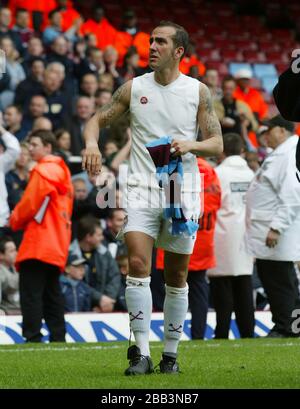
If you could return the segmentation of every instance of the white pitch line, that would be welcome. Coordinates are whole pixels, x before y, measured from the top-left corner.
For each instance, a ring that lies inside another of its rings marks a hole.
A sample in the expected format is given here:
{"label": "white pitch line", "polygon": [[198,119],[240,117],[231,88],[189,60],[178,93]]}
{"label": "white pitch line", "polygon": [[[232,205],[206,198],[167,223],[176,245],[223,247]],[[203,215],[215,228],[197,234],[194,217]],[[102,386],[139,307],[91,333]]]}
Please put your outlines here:
{"label": "white pitch line", "polygon": [[[124,345],[113,345],[101,346],[103,345],[95,346],[86,346],[78,347],[74,346],[70,347],[52,347],[49,345],[45,345],[45,347],[37,348],[3,348],[2,349],[0,345],[0,353],[13,352],[32,352],[41,351],[45,352],[50,351],[67,351],[90,350],[101,350],[120,349],[124,349]],[[282,347],[299,346],[300,343],[286,342],[288,343],[273,343],[259,344],[259,346],[268,347]],[[222,346],[221,344],[207,344],[206,342],[200,345],[189,345],[188,348],[200,349],[201,348],[218,348]],[[151,349],[162,348],[161,345],[151,345]],[[240,344],[232,344],[231,347],[244,347],[244,345]],[[185,345],[182,343],[181,347]]]}

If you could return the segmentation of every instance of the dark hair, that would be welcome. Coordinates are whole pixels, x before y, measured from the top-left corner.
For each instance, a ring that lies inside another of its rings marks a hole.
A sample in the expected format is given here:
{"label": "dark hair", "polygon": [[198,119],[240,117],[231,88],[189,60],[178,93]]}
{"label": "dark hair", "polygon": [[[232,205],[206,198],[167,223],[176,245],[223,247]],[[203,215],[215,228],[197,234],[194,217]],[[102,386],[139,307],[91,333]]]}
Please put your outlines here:
{"label": "dark hair", "polygon": [[11,105],[6,106],[5,110],[9,108],[15,108],[19,114],[23,114],[22,108],[18,105],[13,104],[9,104]]}
{"label": "dark hair", "polygon": [[0,239],[0,253],[3,254],[5,253],[6,249],[6,244],[9,242],[13,242],[15,241],[11,238],[13,237],[7,236],[5,236]]}
{"label": "dark hair", "polygon": [[25,13],[23,12],[29,13],[29,11],[27,9],[23,8],[17,8],[16,12],[16,16],[17,15],[21,13]]}
{"label": "dark hair", "polygon": [[56,140],[59,140],[64,133],[69,133],[70,135],[70,133],[67,129],[63,128],[60,128],[56,130],[55,129],[54,134],[56,138]]}
{"label": "dark hair", "polygon": [[95,234],[96,228],[100,228],[102,231],[102,228],[98,219],[94,217],[90,216],[87,216],[82,218],[78,221],[77,232],[77,237],[78,241],[80,241],[84,239],[88,234],[91,235]]}
{"label": "dark hair", "polygon": [[236,155],[240,155],[244,148],[245,148],[245,144],[241,136],[237,133],[226,133],[223,135],[224,153],[226,157]]}
{"label": "dark hair", "polygon": [[184,48],[184,52],[182,56],[181,55],[181,60],[184,58],[190,42],[189,39],[189,35],[185,29],[181,26],[177,24],[170,21],[164,20],[159,23],[157,27],[172,27],[176,30],[175,35],[172,36],[173,43],[175,48],[179,47],[183,47]]}
{"label": "dark hair", "polygon": [[222,83],[222,88],[226,82],[233,81],[235,83],[236,83],[236,79],[231,75],[227,75],[223,78]]}
{"label": "dark hair", "polygon": [[60,9],[58,8],[57,8],[53,10],[48,13],[48,18],[51,19],[52,18],[54,14],[59,13],[60,13]]}
{"label": "dark hair", "polygon": [[31,138],[36,137],[40,138],[43,145],[46,146],[50,144],[52,148],[52,152],[54,152],[56,149],[56,138],[53,132],[52,131],[44,130],[36,130],[32,132],[31,132],[28,137],[28,141],[32,140],[31,139]]}
{"label": "dark hair", "polygon": [[87,57],[90,57],[91,56],[93,52],[97,52],[101,51],[98,47],[92,46],[90,48],[89,46],[86,52]]}
{"label": "dark hair", "polygon": [[97,98],[103,93],[110,93],[112,96],[112,92],[110,90],[106,89],[97,89],[95,93],[95,97]]}
{"label": "dark hair", "polygon": [[115,213],[119,211],[125,212],[123,208],[113,208],[111,209],[110,210],[108,215],[108,219],[110,219],[110,220],[114,218]]}
{"label": "dark hair", "polygon": [[[41,57],[37,57],[39,56],[30,58],[29,62],[29,66],[32,67],[33,64],[38,61],[43,63],[43,64],[45,68],[45,60]],[[39,37],[34,37],[37,38]]]}

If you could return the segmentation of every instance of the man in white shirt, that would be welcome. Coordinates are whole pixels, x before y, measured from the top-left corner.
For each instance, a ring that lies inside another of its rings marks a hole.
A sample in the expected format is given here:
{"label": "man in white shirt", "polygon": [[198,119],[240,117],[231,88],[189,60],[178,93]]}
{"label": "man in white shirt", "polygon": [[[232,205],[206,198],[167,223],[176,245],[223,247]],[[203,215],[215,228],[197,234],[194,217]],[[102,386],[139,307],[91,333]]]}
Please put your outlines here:
{"label": "man in white shirt", "polygon": [[265,123],[267,127],[264,135],[267,146],[273,149],[272,153],[267,156],[261,167],[256,173],[247,193],[246,200],[247,204],[246,225],[246,247],[256,259],[258,273],[267,294],[269,300],[274,326],[268,336],[277,337],[296,336],[292,329],[292,317],[293,311],[300,307],[300,301],[298,287],[298,282],[293,262],[300,260],[300,241],[299,237],[300,225],[300,191],[299,184],[295,176],[296,168],[295,156],[298,136],[294,134],[294,125],[278,115]]}

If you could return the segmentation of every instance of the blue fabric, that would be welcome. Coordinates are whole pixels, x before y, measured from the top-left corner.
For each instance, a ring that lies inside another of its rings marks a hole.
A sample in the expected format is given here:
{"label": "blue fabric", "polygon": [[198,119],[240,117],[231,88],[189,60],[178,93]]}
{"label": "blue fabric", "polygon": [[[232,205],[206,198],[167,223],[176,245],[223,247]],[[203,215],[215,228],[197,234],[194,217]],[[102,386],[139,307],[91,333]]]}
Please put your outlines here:
{"label": "blue fabric", "polygon": [[[183,165],[181,156],[173,157],[170,151],[172,141],[172,137],[166,136],[145,145],[156,167],[156,176],[159,186],[165,189],[165,190],[169,188],[169,180],[171,175],[174,181],[180,189],[180,194],[183,178]],[[183,235],[192,236],[198,229],[198,224],[191,220],[187,220],[184,215],[180,202],[178,203],[174,200],[173,202],[167,203],[162,216],[166,219],[172,219],[172,225],[171,232],[173,236]],[[174,194],[169,196],[174,198]]]}

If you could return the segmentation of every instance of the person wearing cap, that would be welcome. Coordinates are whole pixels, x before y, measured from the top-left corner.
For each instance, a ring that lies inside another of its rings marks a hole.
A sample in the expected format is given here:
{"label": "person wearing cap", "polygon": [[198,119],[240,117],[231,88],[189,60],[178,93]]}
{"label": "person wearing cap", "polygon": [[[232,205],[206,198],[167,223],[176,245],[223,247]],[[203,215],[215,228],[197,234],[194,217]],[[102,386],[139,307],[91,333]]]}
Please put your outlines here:
{"label": "person wearing cap", "polygon": [[252,111],[259,121],[263,119],[267,116],[268,111],[268,107],[261,94],[257,89],[251,87],[249,84],[252,77],[252,72],[247,69],[242,69],[237,71],[234,76],[237,82],[237,87],[234,94],[234,97],[239,100],[243,101],[249,105]]}
{"label": "person wearing cap", "polygon": [[86,262],[85,258],[79,256],[75,254],[69,254],[65,271],[65,275],[60,276],[60,284],[62,292],[64,299],[64,306],[65,312],[84,312],[91,311],[91,289],[88,284],[83,281],[85,273],[85,266]]}
{"label": "person wearing cap", "polygon": [[298,286],[298,281],[293,263],[300,260],[300,242],[299,238],[300,224],[300,191],[298,182],[295,176],[295,155],[298,136],[294,134],[294,124],[277,115],[263,124],[267,126],[263,134],[267,145],[274,150],[266,158],[261,167],[257,172],[250,186],[246,196],[246,231],[245,242],[247,250],[256,258],[257,271],[269,300],[274,326],[268,335],[272,337],[280,337],[295,336],[292,329],[292,314],[295,309],[300,308],[300,300]]}

